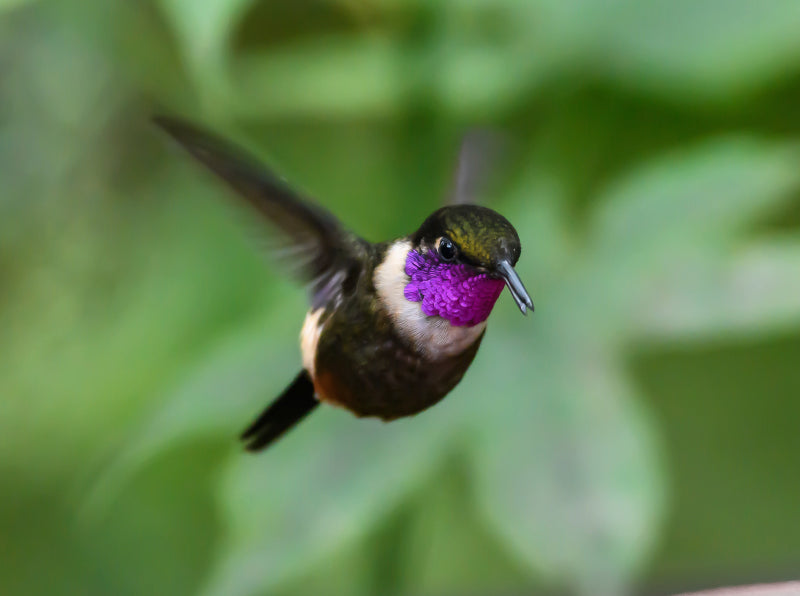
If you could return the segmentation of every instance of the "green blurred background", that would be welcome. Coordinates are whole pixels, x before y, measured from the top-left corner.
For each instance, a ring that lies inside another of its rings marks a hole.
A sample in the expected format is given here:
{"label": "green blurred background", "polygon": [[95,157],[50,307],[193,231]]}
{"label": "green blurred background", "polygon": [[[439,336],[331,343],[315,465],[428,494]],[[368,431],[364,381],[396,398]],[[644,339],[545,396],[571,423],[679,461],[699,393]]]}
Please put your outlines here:
{"label": "green blurred background", "polygon": [[[0,591],[4,595],[69,594],[271,595],[658,594],[722,584],[788,579],[800,573],[800,6],[798,0],[313,0],[0,1]],[[507,294],[500,299],[477,361],[451,397],[419,417],[384,426],[325,407],[260,458],[243,454],[234,436],[295,375],[305,294],[262,258],[250,232],[254,225],[227,200],[227,191],[148,125],[154,110],[184,114],[237,138],[371,241],[413,230],[445,195],[462,131],[476,124],[510,131],[510,148],[485,203],[503,212],[517,226],[524,246],[519,268],[538,310],[523,320]]]}

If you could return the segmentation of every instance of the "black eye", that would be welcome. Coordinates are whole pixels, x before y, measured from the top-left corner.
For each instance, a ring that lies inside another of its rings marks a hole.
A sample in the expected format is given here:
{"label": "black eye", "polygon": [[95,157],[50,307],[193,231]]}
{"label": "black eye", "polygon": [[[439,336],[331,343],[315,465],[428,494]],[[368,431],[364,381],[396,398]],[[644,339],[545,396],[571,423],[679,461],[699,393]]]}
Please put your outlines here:
{"label": "black eye", "polygon": [[445,261],[451,261],[455,259],[456,255],[456,248],[452,241],[445,237],[442,237],[439,243],[438,251],[441,258]]}

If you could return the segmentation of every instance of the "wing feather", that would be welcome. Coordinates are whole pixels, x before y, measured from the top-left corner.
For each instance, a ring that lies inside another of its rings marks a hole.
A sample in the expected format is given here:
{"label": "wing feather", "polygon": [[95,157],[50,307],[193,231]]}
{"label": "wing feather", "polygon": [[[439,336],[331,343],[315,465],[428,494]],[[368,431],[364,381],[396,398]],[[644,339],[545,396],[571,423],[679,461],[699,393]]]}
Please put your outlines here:
{"label": "wing feather", "polygon": [[220,177],[257,211],[276,233],[272,256],[289,268],[300,281],[310,284],[313,302],[317,305],[328,300],[341,285],[341,281],[358,269],[359,263],[366,251],[367,243],[342,227],[340,223],[331,213],[301,196],[248,152],[211,132],[179,118],[159,116],[154,118],[155,123],[183,146],[188,152]]}
{"label": "wing feather", "polygon": [[465,204],[480,204],[481,195],[487,190],[487,183],[504,152],[506,140],[498,132],[487,129],[474,129],[467,132],[462,139],[452,187],[447,203],[452,205]]}

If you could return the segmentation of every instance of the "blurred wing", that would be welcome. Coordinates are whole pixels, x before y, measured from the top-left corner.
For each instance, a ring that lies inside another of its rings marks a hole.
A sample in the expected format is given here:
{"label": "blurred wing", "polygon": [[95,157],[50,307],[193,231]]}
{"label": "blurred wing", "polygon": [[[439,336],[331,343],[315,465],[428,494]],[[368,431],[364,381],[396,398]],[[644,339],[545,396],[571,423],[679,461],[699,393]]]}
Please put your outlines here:
{"label": "blurred wing", "polygon": [[504,145],[503,140],[499,133],[484,129],[478,129],[467,132],[464,137],[461,144],[453,187],[447,204],[475,204],[485,189],[494,165],[498,163]]}
{"label": "blurred wing", "polygon": [[192,155],[218,175],[263,216],[277,233],[273,254],[302,281],[310,284],[315,305],[326,301],[348,275],[357,270],[367,243],[343,228],[334,216],[322,208],[307,201],[296,193],[251,155],[242,149],[212,133],[180,119],[165,117],[155,117],[154,122],[175,139]]}

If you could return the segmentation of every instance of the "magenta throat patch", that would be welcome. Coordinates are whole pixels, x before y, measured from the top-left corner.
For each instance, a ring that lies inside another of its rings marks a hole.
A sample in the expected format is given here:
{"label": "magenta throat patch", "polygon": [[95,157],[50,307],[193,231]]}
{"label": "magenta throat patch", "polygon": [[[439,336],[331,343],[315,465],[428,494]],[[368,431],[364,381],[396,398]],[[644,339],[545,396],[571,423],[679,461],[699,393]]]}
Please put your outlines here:
{"label": "magenta throat patch", "polygon": [[473,326],[487,319],[504,286],[503,280],[490,277],[484,273],[476,274],[474,269],[461,264],[446,263],[438,259],[434,252],[425,255],[413,250],[408,253],[404,272],[410,277],[410,282],[405,286],[404,295],[409,301],[421,302],[421,309],[426,316],[439,316],[446,319],[454,326]]}

